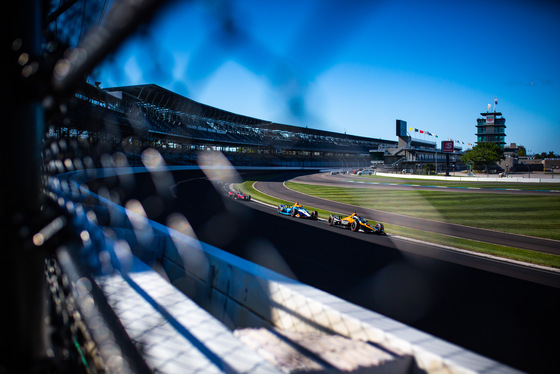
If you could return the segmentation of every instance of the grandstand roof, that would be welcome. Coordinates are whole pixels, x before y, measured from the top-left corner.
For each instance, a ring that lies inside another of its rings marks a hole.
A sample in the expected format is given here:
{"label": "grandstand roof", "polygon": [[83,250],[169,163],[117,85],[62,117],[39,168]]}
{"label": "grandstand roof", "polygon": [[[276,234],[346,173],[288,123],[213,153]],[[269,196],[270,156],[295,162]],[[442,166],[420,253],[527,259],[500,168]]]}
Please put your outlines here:
{"label": "grandstand roof", "polygon": [[295,133],[324,136],[329,136],[354,140],[371,141],[376,141],[380,143],[394,144],[394,141],[372,138],[327,131],[276,123],[230,112],[202,104],[154,84],[149,84],[145,85],[138,85],[107,88],[105,91],[110,92],[122,92],[122,99],[127,100],[143,102],[152,106],[157,110],[171,110],[184,113],[195,114],[204,117],[211,118],[218,121],[225,121],[233,123],[272,130],[286,131]]}
{"label": "grandstand roof", "polygon": [[179,112],[194,114],[204,117],[247,125],[261,125],[265,121],[233,113],[202,104],[154,84],[140,85],[116,87],[104,89],[109,92],[123,92],[122,100],[134,100],[153,105],[155,107],[163,110],[167,109]]}

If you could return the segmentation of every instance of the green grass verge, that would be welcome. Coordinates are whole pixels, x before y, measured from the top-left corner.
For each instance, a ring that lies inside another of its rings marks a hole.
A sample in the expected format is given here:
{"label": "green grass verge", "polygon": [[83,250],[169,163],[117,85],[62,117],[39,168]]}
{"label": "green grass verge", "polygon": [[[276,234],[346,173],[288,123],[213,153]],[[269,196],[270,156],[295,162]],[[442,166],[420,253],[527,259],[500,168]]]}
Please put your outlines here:
{"label": "green grass verge", "polygon": [[[517,248],[504,246],[450,236],[418,230],[396,225],[388,224],[384,224],[386,231],[391,235],[396,235],[452,247],[496,256],[555,268],[560,268],[560,256],[553,255]],[[253,199],[276,206],[280,204],[293,204],[293,201],[285,201],[262,193],[254,189],[253,184],[256,182],[251,180],[234,186],[251,195]],[[320,218],[327,219],[330,214],[343,214],[346,212],[332,212],[305,205],[309,210],[317,210]]]}
{"label": "green grass verge", "polygon": [[431,180],[412,178],[399,178],[398,175],[391,177],[372,175],[363,175],[361,179],[356,178],[354,175],[349,175],[350,180],[364,181],[365,177],[373,182],[399,184],[413,184],[423,186],[437,186],[448,187],[471,188],[511,189],[515,189],[531,191],[547,190],[556,191],[560,191],[560,178],[558,183],[530,183],[508,182],[482,182],[460,181],[452,181],[435,179]]}

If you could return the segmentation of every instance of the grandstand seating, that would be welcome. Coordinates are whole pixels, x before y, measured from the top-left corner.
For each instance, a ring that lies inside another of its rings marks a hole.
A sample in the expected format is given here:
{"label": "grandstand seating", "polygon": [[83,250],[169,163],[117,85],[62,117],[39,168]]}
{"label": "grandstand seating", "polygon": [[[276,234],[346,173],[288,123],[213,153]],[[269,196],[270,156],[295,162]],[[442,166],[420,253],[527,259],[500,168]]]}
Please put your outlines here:
{"label": "grandstand seating", "polygon": [[[53,128],[60,132],[59,137],[70,136],[70,131],[60,130],[65,128],[74,129],[91,140],[103,140],[118,144],[125,138],[137,139],[142,148],[157,148],[169,164],[186,165],[195,164],[199,150],[212,149],[222,151],[234,166],[299,166],[320,167],[363,166],[369,164],[369,150],[394,145],[393,141],[361,137],[268,122],[223,111],[197,103],[154,85],[112,88],[105,91],[89,85],[86,90],[78,92],[65,120],[53,119]],[[161,102],[186,102],[181,106],[159,106],[146,98],[170,94],[174,99]],[[140,162],[139,149],[122,149],[133,166]],[[141,93],[152,89],[158,94],[146,95],[143,101]],[[111,93],[118,90],[120,99]]]}

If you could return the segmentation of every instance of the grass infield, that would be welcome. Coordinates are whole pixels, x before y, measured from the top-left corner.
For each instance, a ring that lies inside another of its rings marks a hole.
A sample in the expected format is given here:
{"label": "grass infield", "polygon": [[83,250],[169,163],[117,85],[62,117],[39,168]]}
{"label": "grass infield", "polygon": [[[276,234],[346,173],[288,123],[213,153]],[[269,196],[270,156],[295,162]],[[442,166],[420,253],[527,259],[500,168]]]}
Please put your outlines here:
{"label": "grass infield", "polygon": [[413,178],[401,179],[397,177],[391,177],[372,175],[363,175],[360,179],[353,175],[349,175],[349,180],[364,181],[372,183],[385,183],[409,185],[412,184],[422,186],[436,186],[462,188],[479,188],[502,189],[509,189],[533,191],[543,190],[552,191],[560,191],[560,174],[559,177],[558,183],[530,183],[508,182],[476,182],[441,180],[434,179],[434,180],[417,179]]}
{"label": "grass infield", "polygon": [[[332,187],[286,182],[287,187],[307,194],[363,207],[436,220],[501,231],[554,239],[560,239],[560,196],[529,196],[515,195],[454,193],[435,191],[374,191],[370,189]],[[423,231],[384,223],[385,229],[389,234],[402,236],[457,248],[560,269],[560,256],[541,253],[518,248],[504,246]],[[261,193],[253,188],[255,181],[248,181],[235,186],[246,193],[251,194],[252,198],[272,205],[287,204],[292,205],[294,201],[285,201]],[[326,219],[331,214],[344,214],[348,212],[331,212],[304,205],[310,210],[317,210],[320,218]]]}

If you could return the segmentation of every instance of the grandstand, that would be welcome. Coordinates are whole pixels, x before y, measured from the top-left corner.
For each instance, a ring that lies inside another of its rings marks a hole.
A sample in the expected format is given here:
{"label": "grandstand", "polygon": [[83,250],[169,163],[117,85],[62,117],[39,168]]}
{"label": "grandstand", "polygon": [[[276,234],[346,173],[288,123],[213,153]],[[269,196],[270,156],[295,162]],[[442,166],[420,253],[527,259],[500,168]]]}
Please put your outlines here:
{"label": "grandstand", "polygon": [[54,138],[70,137],[87,138],[90,143],[108,142],[124,152],[132,165],[139,164],[139,150],[155,147],[169,164],[182,165],[195,164],[198,152],[204,150],[213,150],[223,152],[233,165],[240,166],[344,167],[364,167],[370,164],[369,150],[394,146],[396,142],[276,123],[233,113],[199,103],[153,84],[101,89],[94,85],[86,84],[77,92],[64,117],[55,117],[49,124],[49,132]]}

